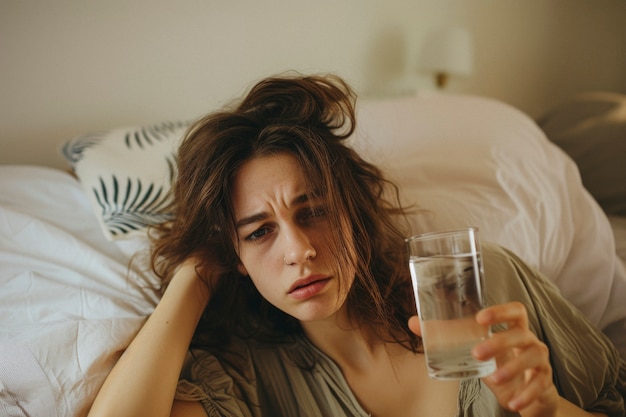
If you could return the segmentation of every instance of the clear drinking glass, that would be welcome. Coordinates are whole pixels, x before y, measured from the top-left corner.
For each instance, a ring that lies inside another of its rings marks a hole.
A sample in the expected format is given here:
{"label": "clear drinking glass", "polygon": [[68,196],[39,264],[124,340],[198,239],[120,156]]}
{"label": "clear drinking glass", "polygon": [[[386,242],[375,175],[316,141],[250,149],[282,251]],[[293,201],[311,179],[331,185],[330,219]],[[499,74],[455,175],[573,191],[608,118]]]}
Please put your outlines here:
{"label": "clear drinking glass", "polygon": [[483,286],[484,274],[482,264],[480,245],[477,227],[457,230],[427,233],[407,238],[410,268],[415,298],[422,331],[422,336],[429,374],[433,379],[460,379],[487,376],[497,369],[495,360],[480,361],[473,358],[470,352],[475,345],[491,336],[490,327],[479,325],[475,320],[476,313],[484,307]]}

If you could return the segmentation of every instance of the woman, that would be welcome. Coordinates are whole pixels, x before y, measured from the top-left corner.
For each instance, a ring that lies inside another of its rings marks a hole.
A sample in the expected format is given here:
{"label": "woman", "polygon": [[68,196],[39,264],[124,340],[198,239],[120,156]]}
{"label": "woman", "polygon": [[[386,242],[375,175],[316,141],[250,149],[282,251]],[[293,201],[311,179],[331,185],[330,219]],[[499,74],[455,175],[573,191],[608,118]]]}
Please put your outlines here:
{"label": "woman", "polygon": [[154,230],[153,268],[168,286],[160,303],[107,378],[91,410],[91,416],[414,416],[551,416],[624,415],[626,370],[614,348],[559,296],[552,286],[509,252],[484,244],[484,259],[491,306],[481,311],[475,319],[498,330],[493,338],[474,347],[473,356],[483,360],[496,357],[498,370],[482,380],[444,381],[429,380],[420,346],[420,331],[411,296],[403,228],[405,211],[398,207],[397,191],[378,169],[362,159],[344,143],[355,128],[354,93],[338,77],[271,77],[257,84],[237,107],[206,116],[191,127],[178,152],[178,177],[173,188],[173,221]]}

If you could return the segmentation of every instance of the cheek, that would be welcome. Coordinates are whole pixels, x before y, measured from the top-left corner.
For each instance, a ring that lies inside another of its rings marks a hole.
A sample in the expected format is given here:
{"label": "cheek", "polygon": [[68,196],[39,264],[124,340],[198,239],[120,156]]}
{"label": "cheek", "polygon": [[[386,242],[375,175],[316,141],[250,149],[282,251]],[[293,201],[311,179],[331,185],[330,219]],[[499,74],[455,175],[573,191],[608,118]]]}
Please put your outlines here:
{"label": "cheek", "polygon": [[245,270],[245,275],[248,275],[257,289],[263,294],[264,290],[270,286],[272,282],[276,281],[276,277],[280,275],[279,263],[270,256],[266,254],[261,255],[256,251],[245,251],[245,250],[240,253],[240,270]]}
{"label": "cheek", "polygon": [[239,261],[237,268],[242,275],[252,276],[257,274],[256,271],[263,267],[261,263],[265,262],[265,258],[261,253],[260,249],[247,242],[237,240],[234,242],[235,248]]}
{"label": "cheek", "polygon": [[346,294],[347,295],[354,284],[354,282],[356,278],[356,271],[350,270],[346,272],[345,277],[342,284],[343,288],[342,293]]}
{"label": "cheek", "polygon": [[249,278],[256,289],[261,296],[270,303],[277,307],[280,305],[280,296],[284,289],[281,285],[281,281],[277,277],[278,272],[273,272],[270,270],[258,266],[249,272]]}

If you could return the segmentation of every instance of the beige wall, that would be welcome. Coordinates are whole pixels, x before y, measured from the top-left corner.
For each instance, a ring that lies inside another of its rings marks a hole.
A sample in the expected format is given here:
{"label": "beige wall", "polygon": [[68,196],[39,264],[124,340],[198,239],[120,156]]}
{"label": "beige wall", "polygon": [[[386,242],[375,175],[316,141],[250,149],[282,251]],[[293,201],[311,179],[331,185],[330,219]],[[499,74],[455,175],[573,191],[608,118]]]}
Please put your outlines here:
{"label": "beige wall", "polygon": [[503,100],[534,116],[579,91],[601,89],[626,93],[626,4],[624,0],[239,0],[111,0],[95,2],[80,0],[0,0],[0,163],[30,163],[62,167],[63,163],[56,150],[65,139],[93,130],[197,117],[238,95],[260,77],[290,69],[306,72],[332,71],[346,77],[363,96],[408,94],[432,88],[431,78],[417,73],[418,52],[424,35],[434,27],[458,25],[466,27],[475,36],[475,73],[470,79],[452,79],[448,91],[484,95]]}

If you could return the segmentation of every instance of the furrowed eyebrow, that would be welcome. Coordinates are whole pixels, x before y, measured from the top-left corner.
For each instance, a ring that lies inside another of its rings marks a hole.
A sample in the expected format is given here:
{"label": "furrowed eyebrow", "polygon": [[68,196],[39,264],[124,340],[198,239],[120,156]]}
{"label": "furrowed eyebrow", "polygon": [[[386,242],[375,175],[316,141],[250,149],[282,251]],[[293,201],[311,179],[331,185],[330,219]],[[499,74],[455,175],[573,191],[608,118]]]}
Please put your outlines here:
{"label": "furrowed eyebrow", "polygon": [[301,194],[292,200],[292,205],[300,205],[307,202],[309,199],[308,195],[306,194]]}
{"label": "furrowed eyebrow", "polygon": [[237,221],[235,225],[237,230],[250,224],[252,224],[261,221],[269,217],[269,214],[265,212],[261,212],[244,218]]}
{"label": "furrowed eyebrow", "polygon": [[[262,221],[269,217],[269,213],[265,212],[259,212],[247,217],[245,217],[237,221],[235,225],[236,229],[239,229],[246,226],[257,222]],[[309,199],[307,194],[301,194],[292,200],[291,204],[295,206],[300,205],[306,203]]]}

